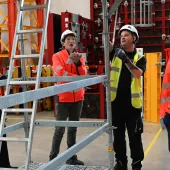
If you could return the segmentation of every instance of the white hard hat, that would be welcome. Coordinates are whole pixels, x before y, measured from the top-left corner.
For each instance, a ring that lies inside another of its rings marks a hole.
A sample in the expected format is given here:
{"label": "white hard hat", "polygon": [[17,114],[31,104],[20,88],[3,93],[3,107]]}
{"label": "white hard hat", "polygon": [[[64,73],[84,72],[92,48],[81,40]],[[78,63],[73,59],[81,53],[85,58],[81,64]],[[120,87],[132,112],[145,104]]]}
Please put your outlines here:
{"label": "white hard hat", "polygon": [[122,27],[121,28],[119,31],[119,35],[120,35],[122,31],[127,30],[135,34],[136,36],[135,44],[139,39],[139,35],[137,30],[134,26],[130,25],[125,25]]}
{"label": "white hard hat", "polygon": [[76,33],[70,30],[66,30],[62,33],[60,41],[61,43],[66,39],[64,38],[68,35],[71,35],[76,36]]}

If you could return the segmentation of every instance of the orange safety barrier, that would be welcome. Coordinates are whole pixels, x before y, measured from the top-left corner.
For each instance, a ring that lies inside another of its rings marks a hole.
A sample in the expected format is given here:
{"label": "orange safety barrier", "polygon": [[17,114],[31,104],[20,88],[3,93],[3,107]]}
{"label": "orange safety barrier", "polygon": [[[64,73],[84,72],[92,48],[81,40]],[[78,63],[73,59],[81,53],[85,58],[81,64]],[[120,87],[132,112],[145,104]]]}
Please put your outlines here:
{"label": "orange safety barrier", "polygon": [[146,71],[144,75],[144,118],[146,121],[153,122],[159,122],[159,118],[160,102],[161,83],[161,67],[156,64],[159,63],[161,59],[161,53],[157,52],[158,53],[147,53],[143,55],[145,55],[147,60],[147,64]]}
{"label": "orange safety barrier", "polygon": [[[48,110],[52,110],[53,108],[53,97],[48,97],[43,99],[42,99],[38,101],[38,104],[37,111]],[[33,77],[35,77],[37,73],[37,66],[33,65],[32,66],[26,65],[26,75],[28,78]],[[52,69],[51,65],[43,65],[42,70],[42,77],[48,77],[53,75],[52,73]],[[19,66],[15,66],[12,74],[12,78],[20,78],[21,76],[21,68]],[[22,90],[20,85],[13,85],[11,91],[12,94],[18,93]],[[54,84],[50,82],[44,82],[46,83],[41,83],[40,87],[44,88],[45,87],[51,86]],[[4,95],[4,91],[5,87],[0,87],[0,96]],[[31,90],[33,85],[29,85],[28,87],[27,85],[27,91]],[[32,102],[28,102],[28,108],[32,108]],[[15,105],[17,106],[13,106],[13,108],[19,108],[23,106],[21,105]],[[20,113],[15,113],[18,114]]]}
{"label": "orange safety barrier", "polygon": [[[52,110],[52,105],[53,107],[52,100],[53,102],[52,97],[45,97],[47,98],[43,98],[42,101],[42,106],[43,110]],[[42,77],[47,77],[52,76],[52,69],[50,65],[43,65],[42,70]],[[42,83],[42,86],[41,87],[43,88],[54,85],[50,82],[45,82],[47,83]]]}
{"label": "orange safety barrier", "polygon": [[[16,66],[16,68],[15,66],[12,74],[12,78],[17,78],[21,77],[21,68],[18,66]],[[18,93],[19,93],[19,90],[20,86],[14,85],[12,87],[12,92],[13,94]],[[15,106],[12,107],[14,108],[18,108],[21,106],[17,105]],[[18,115],[20,113],[17,112],[16,114]]]}

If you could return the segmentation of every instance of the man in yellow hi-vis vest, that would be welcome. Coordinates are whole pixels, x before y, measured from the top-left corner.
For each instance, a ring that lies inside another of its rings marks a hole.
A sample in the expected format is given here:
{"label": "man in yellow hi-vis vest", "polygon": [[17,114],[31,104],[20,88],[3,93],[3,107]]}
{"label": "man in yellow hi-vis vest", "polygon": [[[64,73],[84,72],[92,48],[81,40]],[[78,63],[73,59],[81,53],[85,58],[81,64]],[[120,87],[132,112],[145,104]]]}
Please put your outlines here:
{"label": "man in yellow hi-vis vest", "polygon": [[113,126],[118,127],[114,131],[114,146],[116,161],[117,162],[113,170],[127,170],[127,164],[126,145],[125,134],[126,128],[128,133],[131,153],[132,163],[132,170],[141,170],[142,165],[141,162],[144,158],[143,144],[142,143],[141,135],[143,131],[143,124],[141,116],[142,102],[142,96],[141,77],[144,72],[146,68],[146,58],[141,54],[137,53],[135,45],[139,39],[138,32],[134,26],[130,25],[126,25],[121,28],[119,32],[121,44],[121,48],[116,48],[110,43],[111,73],[110,74],[111,95],[112,109],[112,118]]}

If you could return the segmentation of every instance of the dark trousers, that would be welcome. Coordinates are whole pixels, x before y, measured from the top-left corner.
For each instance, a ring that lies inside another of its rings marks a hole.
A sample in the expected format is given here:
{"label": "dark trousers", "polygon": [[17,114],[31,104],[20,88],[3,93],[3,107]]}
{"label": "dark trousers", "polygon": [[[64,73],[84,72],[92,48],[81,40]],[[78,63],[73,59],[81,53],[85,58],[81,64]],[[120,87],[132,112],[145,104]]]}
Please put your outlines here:
{"label": "dark trousers", "polygon": [[170,114],[166,113],[166,114],[163,120],[167,130],[168,134],[168,143],[169,153],[170,151]]}
{"label": "dark trousers", "polygon": [[170,122],[168,126],[166,126],[168,134],[168,148],[170,153]]}
{"label": "dark trousers", "polygon": [[126,128],[127,130],[127,131],[129,139],[129,144],[131,153],[132,163],[132,168],[140,168],[142,167],[141,162],[144,158],[144,154],[142,142],[141,135],[143,131],[143,125],[140,110],[139,111],[132,108],[132,107],[120,109],[120,108],[124,106],[119,107],[119,109],[116,109],[112,103],[113,121],[112,120],[114,126],[118,128],[113,131],[114,133],[114,146],[116,161],[120,163],[125,167],[127,166],[126,144],[125,134]]}
{"label": "dark trousers", "polygon": [[[83,101],[79,101],[77,102],[69,103],[63,102],[65,103],[59,102],[57,102],[56,105],[56,120],[65,121],[66,121],[68,117],[69,122],[70,121],[79,121],[82,109],[83,103]],[[63,137],[65,131],[65,127],[56,127],[55,130],[53,138],[51,151],[50,156],[50,160],[54,159],[58,154],[59,153],[61,141]],[[77,127],[68,127],[67,136],[67,141],[68,149],[76,143],[76,137]]]}
{"label": "dark trousers", "polygon": [[[0,167],[2,167],[6,168],[10,167],[9,157],[8,153],[7,142],[5,141],[3,141],[1,146],[0,159]],[[6,135],[3,136],[6,137]]]}

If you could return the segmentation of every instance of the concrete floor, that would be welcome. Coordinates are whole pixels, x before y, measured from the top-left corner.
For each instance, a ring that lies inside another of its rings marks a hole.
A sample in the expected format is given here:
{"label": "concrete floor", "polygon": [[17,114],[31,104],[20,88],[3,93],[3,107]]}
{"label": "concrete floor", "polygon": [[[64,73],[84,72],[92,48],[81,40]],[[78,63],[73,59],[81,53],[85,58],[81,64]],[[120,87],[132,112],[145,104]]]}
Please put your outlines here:
{"label": "concrete floor", "polygon": [[[162,131],[161,133],[151,148],[150,147],[151,143],[152,143],[155,136],[160,129],[160,124],[154,123],[144,122],[144,126],[143,143],[146,156],[143,162],[143,170],[170,170],[170,164],[169,162],[170,158],[170,154],[168,151],[167,139],[167,135],[166,131]],[[86,165],[93,166],[108,166],[107,140],[108,138],[107,134],[105,133],[98,138],[78,153],[78,157],[85,162]],[[32,160],[35,162],[41,162],[45,163],[48,162],[52,139],[54,128],[48,127],[36,127],[35,129],[33,145],[32,156]],[[25,156],[25,143],[18,143],[8,142],[8,146],[10,155],[11,165],[14,166],[20,166],[24,164]],[[97,128],[79,128],[77,135],[77,141],[83,138],[95,130]],[[8,118],[7,125],[14,124],[23,120],[23,116],[21,115],[18,116],[14,115],[9,115]],[[42,112],[37,114],[37,119],[49,119],[54,121],[53,112]],[[8,134],[8,137],[24,137],[24,130],[19,130]],[[61,148],[61,152],[67,148],[66,143],[66,135],[65,135],[62,142]],[[131,169],[131,161],[129,157],[129,170]],[[128,150],[128,157],[129,155],[129,148]]]}

